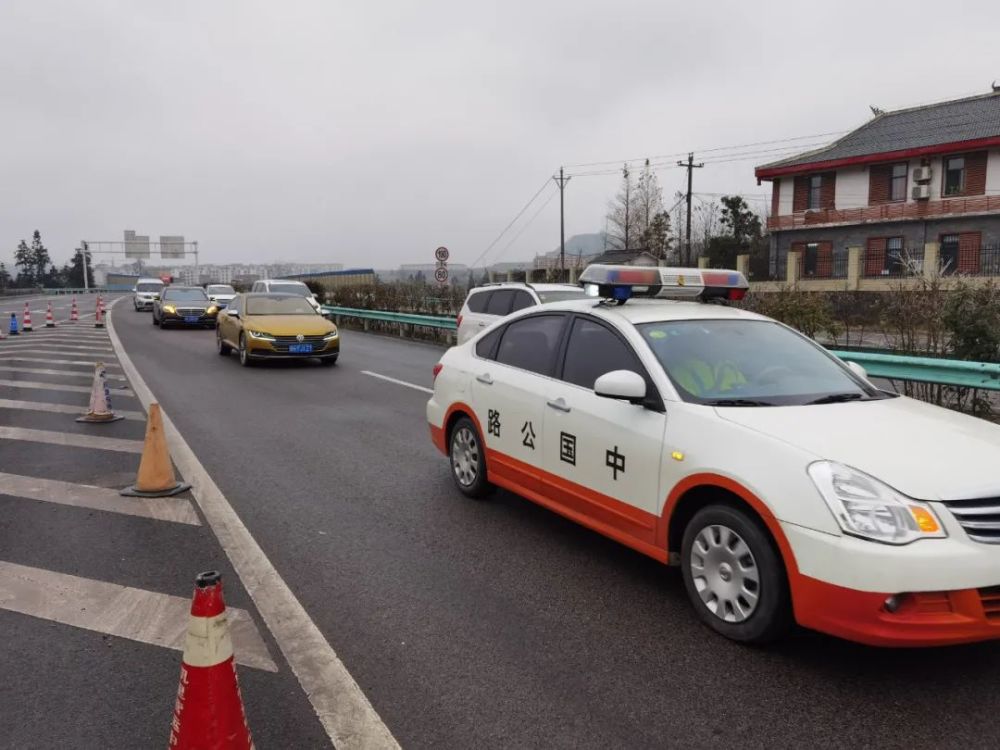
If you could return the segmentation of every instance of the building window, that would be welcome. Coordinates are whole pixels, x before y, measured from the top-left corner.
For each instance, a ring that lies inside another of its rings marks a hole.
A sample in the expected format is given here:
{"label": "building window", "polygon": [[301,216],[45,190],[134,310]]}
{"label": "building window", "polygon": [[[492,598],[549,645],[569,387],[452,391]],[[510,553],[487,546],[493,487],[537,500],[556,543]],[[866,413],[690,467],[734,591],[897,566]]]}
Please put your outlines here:
{"label": "building window", "polygon": [[809,177],[809,186],[808,209],[813,210],[817,210],[821,208],[822,180],[822,175],[813,175]]}
{"label": "building window", "polygon": [[942,235],[940,239],[939,262],[942,273],[947,274],[955,273],[958,268],[960,238],[958,234],[950,234],[946,235]]}
{"label": "building window", "polygon": [[944,196],[961,195],[965,189],[965,158],[961,156],[956,157],[947,157],[944,161]]}
{"label": "building window", "polygon": [[891,237],[886,239],[886,250],[884,260],[883,274],[890,275],[901,274],[904,268],[905,260],[903,257],[903,237]]}
{"label": "building window", "polygon": [[904,201],[906,198],[907,178],[908,172],[908,164],[904,162],[892,166],[890,181],[890,190],[889,192],[891,201]]}

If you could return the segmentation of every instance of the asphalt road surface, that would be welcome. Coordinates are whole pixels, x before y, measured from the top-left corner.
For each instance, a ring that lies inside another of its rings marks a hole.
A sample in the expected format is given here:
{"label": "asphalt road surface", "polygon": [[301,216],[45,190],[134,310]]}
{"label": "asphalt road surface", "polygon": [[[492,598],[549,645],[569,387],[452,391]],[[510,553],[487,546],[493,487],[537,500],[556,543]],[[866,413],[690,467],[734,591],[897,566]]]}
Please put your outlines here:
{"label": "asphalt road surface", "polygon": [[[873,649],[802,631],[766,650],[736,646],[700,626],[688,603],[678,573],[504,491],[483,502],[468,501],[453,488],[446,460],[431,445],[423,409],[440,349],[420,343],[345,331],[339,364],[277,363],[242,369],[234,356],[216,355],[213,331],[160,330],[124,302],[112,311],[115,329],[141,375],[201,462],[400,744],[406,748],[535,747],[887,747],[996,748],[1000,649],[996,644],[918,651]],[[231,605],[248,609],[279,669],[275,674],[241,666],[240,678],[258,748],[328,746],[270,635],[237,581],[232,582]],[[102,514],[86,534],[69,525],[50,527],[37,512],[1,529],[5,560],[109,580],[132,580],[131,567],[104,553],[91,562],[83,550],[63,561],[62,543],[116,549],[120,534]],[[149,550],[125,549],[120,556],[144,561],[134,585],[187,595],[192,561],[206,558],[235,578],[204,525],[179,553],[162,551],[171,532],[161,522],[147,532]],[[16,656],[15,678],[0,688],[0,711],[20,725],[25,702],[16,691],[26,681],[37,703],[69,711],[69,695],[50,703],[50,693],[64,694],[51,659],[8,643],[3,663]],[[106,673],[74,677],[92,664],[82,657],[64,666],[74,685],[101,682],[110,699],[126,697],[117,675],[137,663],[167,687],[178,666],[176,653],[143,645],[141,653],[123,655]],[[25,449],[15,455],[0,439],[0,470],[47,476],[55,468]],[[6,632],[38,634],[34,618],[0,611]],[[108,465],[105,486],[125,481],[131,465]],[[64,632],[69,655],[84,631],[47,624]],[[127,696],[132,719],[150,694]],[[65,468],[66,481],[88,481],[86,470]],[[119,722],[107,705],[90,708],[104,721]],[[8,523],[11,501],[0,495],[0,523]],[[170,663],[161,668],[146,665],[147,651]],[[14,538],[31,534],[33,522],[46,528],[38,540]],[[132,643],[111,638],[111,652],[128,651]]]}
{"label": "asphalt road surface", "polygon": [[804,631],[769,649],[750,649],[724,641],[701,626],[690,608],[678,573],[506,492],[482,503],[465,500],[452,486],[446,460],[431,446],[424,414],[426,393],[373,376],[370,372],[428,388],[440,350],[424,344],[346,331],[337,367],[295,362],[241,369],[235,356],[217,356],[212,331],[158,330],[142,315],[121,304],[114,311],[115,326],[137,367],[231,503],[403,747],[845,747],[995,747],[1000,649],[994,644],[920,651],[870,649]]}

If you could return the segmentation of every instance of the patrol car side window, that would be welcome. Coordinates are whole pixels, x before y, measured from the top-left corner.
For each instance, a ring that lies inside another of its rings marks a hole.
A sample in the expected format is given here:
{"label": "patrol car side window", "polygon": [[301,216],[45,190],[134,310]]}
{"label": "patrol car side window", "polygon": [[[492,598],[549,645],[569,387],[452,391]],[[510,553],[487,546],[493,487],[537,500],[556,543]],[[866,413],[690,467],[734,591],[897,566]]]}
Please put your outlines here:
{"label": "patrol car side window", "polygon": [[562,380],[592,390],[595,382],[602,375],[615,370],[630,370],[645,377],[645,372],[637,357],[627,343],[605,326],[592,320],[578,317],[574,320],[567,345],[563,365]]}
{"label": "patrol car side window", "polygon": [[470,312],[475,313],[485,313],[489,300],[493,292],[491,291],[484,291],[482,292],[474,293],[469,296],[467,303]]}
{"label": "patrol car side window", "polygon": [[476,355],[485,359],[494,359],[497,343],[504,330],[502,327],[486,335],[477,342],[476,347]]}
{"label": "patrol car side window", "polygon": [[496,290],[491,297],[488,303],[486,311],[487,314],[505,316],[510,313],[514,295],[514,290]]}
{"label": "patrol car side window", "polygon": [[528,371],[546,375],[551,373],[566,317],[562,314],[532,315],[515,321],[504,327],[496,357],[497,362]]}
{"label": "patrol car side window", "polygon": [[513,312],[530,307],[535,305],[535,302],[531,295],[524,291],[515,291],[511,311]]}

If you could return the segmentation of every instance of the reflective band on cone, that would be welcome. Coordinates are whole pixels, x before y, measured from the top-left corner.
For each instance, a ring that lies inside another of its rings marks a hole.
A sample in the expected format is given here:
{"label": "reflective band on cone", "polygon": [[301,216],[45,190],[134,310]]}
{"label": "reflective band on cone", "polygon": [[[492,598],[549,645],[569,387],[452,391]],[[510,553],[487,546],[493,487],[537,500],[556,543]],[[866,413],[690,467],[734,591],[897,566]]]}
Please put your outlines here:
{"label": "reflective band on cone", "polygon": [[174,495],[189,489],[191,485],[178,482],[175,477],[164,434],[159,403],[150,403],[144,446],[137,477],[136,484],[120,491],[123,496],[158,497]]}
{"label": "reflective band on cone", "polygon": [[171,724],[168,747],[183,750],[205,749],[250,750],[254,747],[247,722],[234,663],[232,643],[227,620],[220,573],[212,571],[197,575],[177,694]]}
{"label": "reflective band on cone", "polygon": [[106,379],[106,369],[104,363],[96,363],[95,372],[88,412],[84,415],[77,418],[76,422],[95,423],[107,423],[122,420],[124,416],[114,414],[111,404],[110,394]]}
{"label": "reflective band on cone", "polygon": [[72,301],[70,320],[71,323],[75,323],[79,321],[79,317],[76,298],[74,297]]}
{"label": "reflective band on cone", "polygon": [[52,308],[52,304],[50,301],[47,308],[45,326],[50,328],[56,326],[53,316]]}
{"label": "reflective band on cone", "polygon": [[101,296],[98,296],[96,305],[95,318],[95,328],[104,328],[103,315],[103,302]]}
{"label": "reflective band on cone", "polygon": [[31,319],[29,304],[25,302],[25,307],[22,326],[22,331],[28,332],[33,330]]}

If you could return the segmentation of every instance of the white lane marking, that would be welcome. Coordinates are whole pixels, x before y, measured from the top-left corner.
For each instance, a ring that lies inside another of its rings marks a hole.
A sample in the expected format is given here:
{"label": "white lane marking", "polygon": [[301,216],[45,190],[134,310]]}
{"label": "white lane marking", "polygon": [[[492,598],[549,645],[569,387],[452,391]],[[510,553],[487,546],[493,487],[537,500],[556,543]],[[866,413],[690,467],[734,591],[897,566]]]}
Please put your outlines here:
{"label": "white lane marking", "polygon": [[[190,600],[184,598],[106,582],[0,561],[0,608],[38,618],[140,642],[183,651],[190,618]],[[248,612],[238,608],[226,607],[237,662],[246,666],[271,672],[279,671]]]}
{"label": "white lane marking", "polygon": [[[17,356],[3,358],[1,361],[6,362],[32,362],[48,364],[62,364],[74,366],[89,366],[92,375],[94,365],[96,364],[96,360],[59,359],[41,358]],[[111,368],[120,369],[120,365],[110,362],[106,362],[104,367]]]}
{"label": "white lane marking", "polygon": [[84,343],[109,343],[108,337],[103,333],[79,333],[75,331],[63,330],[59,328],[49,329],[42,328],[41,330],[31,332],[30,339],[26,335],[25,341],[78,341]]}
{"label": "white lane marking", "polygon": [[[84,414],[87,410],[86,406],[77,406],[53,403],[0,398],[0,408],[26,410],[54,413],[80,415]],[[146,421],[145,412],[116,410],[115,414],[130,420]]]}
{"label": "white lane marking", "polygon": [[96,449],[130,453],[142,453],[144,442],[139,440],[106,437],[83,433],[69,433],[28,428],[0,426],[0,439],[35,442],[72,447],[92,448]]}
{"label": "white lane marking", "polygon": [[362,374],[416,390],[429,394],[433,394],[434,393],[433,389],[422,386],[377,373],[365,370],[362,370]]}
{"label": "white lane marking", "polygon": [[[0,379],[0,386],[5,386],[15,388],[22,388],[61,391],[65,392],[90,393],[92,389],[88,386],[82,386],[48,383],[43,382]],[[133,394],[126,389],[115,388],[111,390],[111,396],[131,397]]]}
{"label": "white lane marking", "polygon": [[134,498],[121,496],[118,490],[0,472],[0,490],[3,494],[40,501],[110,512],[190,525],[201,525],[198,516],[189,500],[175,497],[153,498]]}
{"label": "white lane marking", "polygon": [[0,342],[0,355],[4,360],[13,359],[26,359],[20,354],[23,352],[30,354],[74,356],[85,357],[93,357],[84,361],[92,364],[105,358],[107,355],[90,354],[84,351],[67,351],[62,349],[26,348],[11,349],[6,347]]}
{"label": "white lane marking", "polygon": [[[73,354],[80,350],[102,352],[113,352],[112,348],[107,346],[89,345],[84,345],[77,343],[73,344],[51,341],[47,345],[53,345],[65,350],[73,350]],[[0,346],[4,350],[18,350],[30,348],[36,346],[41,342],[43,346],[47,343],[31,339],[26,339],[20,337],[12,341],[8,339],[8,343]]]}
{"label": "white lane marking", "polygon": [[[161,406],[164,430],[173,460],[185,480],[191,483],[193,496],[292,669],[331,741],[338,750],[375,748],[397,750],[399,745],[333,649],[279,574]],[[144,408],[156,400],[123,347],[109,314],[108,330],[122,366]]]}
{"label": "white lane marking", "polygon": [[[94,378],[93,372],[83,372],[79,371],[44,369],[28,368],[12,366],[0,365],[0,371],[7,372],[18,372],[32,374],[51,375],[75,377]],[[107,380],[125,381],[122,376],[106,375]]]}

